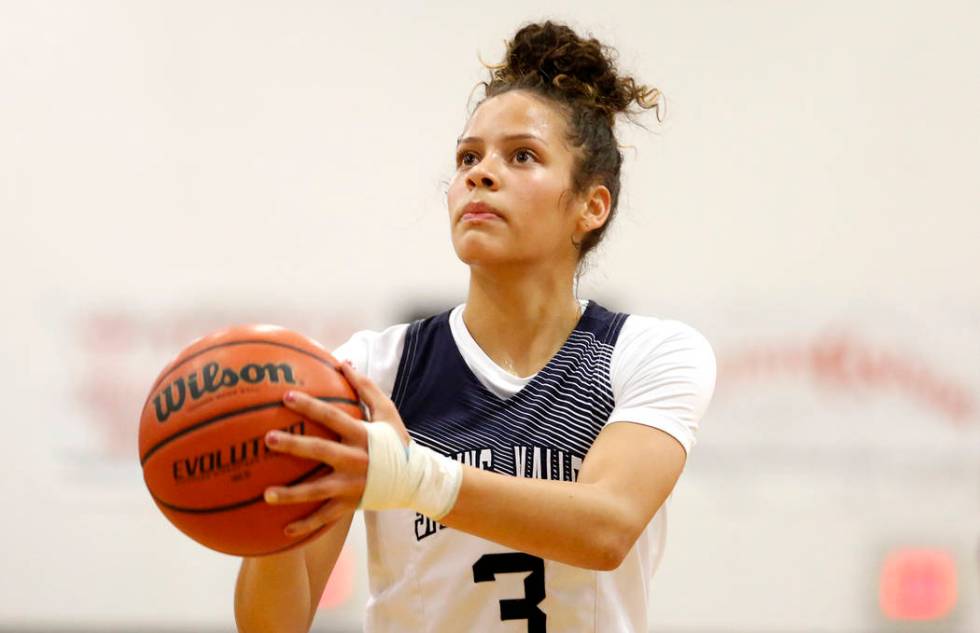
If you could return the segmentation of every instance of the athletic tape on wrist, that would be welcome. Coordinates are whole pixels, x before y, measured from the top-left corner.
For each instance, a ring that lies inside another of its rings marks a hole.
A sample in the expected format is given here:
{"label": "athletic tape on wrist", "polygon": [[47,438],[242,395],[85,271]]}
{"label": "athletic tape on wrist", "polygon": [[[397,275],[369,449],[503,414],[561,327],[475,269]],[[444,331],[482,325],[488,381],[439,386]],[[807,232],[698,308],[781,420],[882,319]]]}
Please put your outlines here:
{"label": "athletic tape on wrist", "polygon": [[394,427],[382,422],[365,423],[368,434],[368,447],[369,461],[366,486],[359,508],[370,510],[379,510],[401,508],[413,509],[434,520],[443,518],[455,505],[462,479],[462,464],[411,441],[406,448]]}

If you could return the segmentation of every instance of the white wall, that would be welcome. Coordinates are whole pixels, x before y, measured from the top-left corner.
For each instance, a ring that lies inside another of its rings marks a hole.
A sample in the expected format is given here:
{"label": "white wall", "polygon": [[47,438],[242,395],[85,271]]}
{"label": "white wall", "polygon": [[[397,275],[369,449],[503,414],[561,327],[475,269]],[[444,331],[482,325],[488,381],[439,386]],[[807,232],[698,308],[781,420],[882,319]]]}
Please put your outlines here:
{"label": "white wall", "polygon": [[[381,327],[420,307],[441,307],[464,297],[466,277],[448,242],[442,184],[451,175],[453,142],[465,122],[469,89],[484,76],[477,57],[496,61],[519,23],[547,16],[561,18],[619,48],[621,66],[664,91],[667,121],[621,131],[628,150],[621,214],[581,291],[621,309],[685,320],[706,333],[721,363],[718,390],[686,472],[672,498],[668,554],[652,586],[656,630],[776,631],[887,631],[893,628],[877,607],[878,575],[885,554],[896,548],[939,548],[956,561],[959,602],[950,616],[922,631],[974,631],[980,624],[980,326],[980,225],[977,6],[974,2],[548,2],[531,12],[525,3],[20,2],[0,0],[0,267],[3,285],[0,474],[3,508],[0,589],[0,627],[229,629],[236,560],[209,552],[176,533],[150,503],[135,461],[135,425],[141,399],[161,364],[193,337],[230,322],[275,321],[337,344],[355,328]],[[354,595],[316,626],[356,627],[365,590],[364,565],[356,565]],[[363,553],[358,531],[350,555]]]}

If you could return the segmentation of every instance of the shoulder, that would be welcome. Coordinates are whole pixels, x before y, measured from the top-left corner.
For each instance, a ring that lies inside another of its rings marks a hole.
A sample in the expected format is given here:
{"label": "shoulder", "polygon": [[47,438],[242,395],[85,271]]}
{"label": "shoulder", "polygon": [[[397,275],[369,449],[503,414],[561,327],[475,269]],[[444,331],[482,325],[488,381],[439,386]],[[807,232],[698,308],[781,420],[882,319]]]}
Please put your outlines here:
{"label": "shoulder", "polygon": [[650,360],[667,355],[671,355],[714,367],[715,363],[715,356],[711,345],[705,336],[695,328],[681,321],[650,316],[631,314],[626,318],[616,344],[614,359],[617,355],[626,359],[643,359]]}
{"label": "shoulder", "polygon": [[387,394],[391,393],[410,323],[402,323],[390,326],[382,330],[360,330],[351,335],[349,339],[334,350],[333,355],[339,360],[347,360],[360,372],[366,375],[380,387]]}
{"label": "shoulder", "polygon": [[429,317],[393,325],[381,330],[366,329],[355,332],[332,353],[339,360],[347,360],[359,371],[367,376],[373,381],[389,396],[392,392],[407,341],[411,339],[417,345],[420,337],[424,337],[448,321],[450,310]]}
{"label": "shoulder", "polygon": [[716,358],[710,343],[696,328],[680,321],[640,315],[629,315],[624,323],[612,355],[610,367],[610,379],[616,405],[609,422],[631,421],[659,428],[674,436],[689,452],[694,443],[701,419],[713,395],[716,377]]}

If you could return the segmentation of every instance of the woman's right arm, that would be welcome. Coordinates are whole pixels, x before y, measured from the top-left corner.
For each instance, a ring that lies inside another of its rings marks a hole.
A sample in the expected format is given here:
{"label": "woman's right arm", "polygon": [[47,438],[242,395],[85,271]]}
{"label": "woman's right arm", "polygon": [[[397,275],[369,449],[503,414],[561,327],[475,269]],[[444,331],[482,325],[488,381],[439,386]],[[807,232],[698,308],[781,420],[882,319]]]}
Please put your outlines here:
{"label": "woman's right arm", "polygon": [[[239,633],[308,633],[321,595],[346,539],[353,513],[310,544],[281,554],[243,559],[235,594],[235,615]],[[395,380],[409,323],[392,326],[381,332],[365,330],[357,332],[333,352],[336,359],[348,361],[377,381],[380,387],[390,394]]]}
{"label": "woman's right arm", "polygon": [[244,558],[238,577],[235,594],[235,617],[239,633],[308,633],[322,593],[343,546],[353,518],[351,513],[309,544],[282,553],[259,557]]}

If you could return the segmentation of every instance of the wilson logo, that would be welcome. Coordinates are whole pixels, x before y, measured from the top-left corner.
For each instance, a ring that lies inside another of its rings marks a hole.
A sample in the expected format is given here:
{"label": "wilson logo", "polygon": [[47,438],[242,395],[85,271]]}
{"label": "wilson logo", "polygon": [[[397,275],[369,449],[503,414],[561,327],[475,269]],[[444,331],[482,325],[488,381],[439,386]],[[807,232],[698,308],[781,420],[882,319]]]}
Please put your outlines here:
{"label": "wilson logo", "polygon": [[195,401],[207,394],[216,392],[221,389],[234,387],[240,382],[255,384],[262,382],[297,384],[292,367],[288,363],[246,364],[237,371],[230,368],[222,368],[216,361],[207,364],[199,371],[177,379],[166,386],[154,396],[153,400],[157,421],[162,423],[169,417],[183,408],[189,394],[191,401]]}

